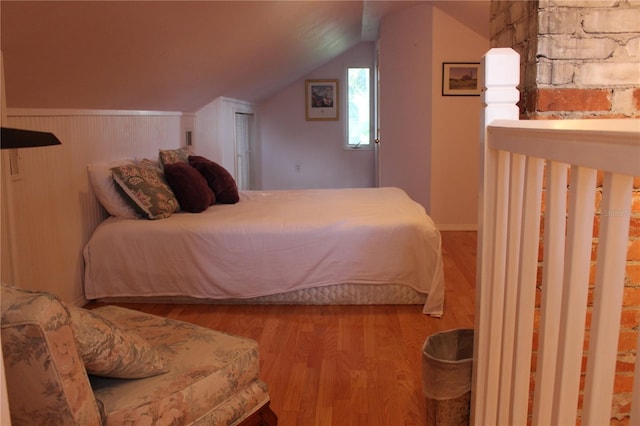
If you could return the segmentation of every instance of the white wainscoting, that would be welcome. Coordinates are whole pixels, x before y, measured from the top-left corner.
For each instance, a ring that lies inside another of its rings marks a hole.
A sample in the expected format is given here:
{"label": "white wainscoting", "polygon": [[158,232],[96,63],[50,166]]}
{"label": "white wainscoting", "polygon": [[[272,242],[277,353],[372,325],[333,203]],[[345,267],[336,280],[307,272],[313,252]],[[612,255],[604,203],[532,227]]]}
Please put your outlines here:
{"label": "white wainscoting", "polygon": [[[53,132],[62,142],[61,146],[22,149],[17,151],[20,174],[12,179],[6,166],[2,170],[2,177],[8,185],[9,200],[2,210],[12,219],[8,229],[3,229],[3,239],[10,236],[13,256],[9,273],[3,272],[3,279],[10,277],[12,284],[29,289],[50,291],[68,303],[78,305],[84,304],[82,249],[97,225],[106,217],[106,213],[94,197],[87,175],[87,164],[133,157],[157,157],[158,149],[173,149],[184,145],[185,131],[195,128],[195,116],[176,112],[57,110],[8,109],[7,127]],[[3,152],[3,164],[7,164],[7,152]],[[2,252],[3,259],[11,254]]]}

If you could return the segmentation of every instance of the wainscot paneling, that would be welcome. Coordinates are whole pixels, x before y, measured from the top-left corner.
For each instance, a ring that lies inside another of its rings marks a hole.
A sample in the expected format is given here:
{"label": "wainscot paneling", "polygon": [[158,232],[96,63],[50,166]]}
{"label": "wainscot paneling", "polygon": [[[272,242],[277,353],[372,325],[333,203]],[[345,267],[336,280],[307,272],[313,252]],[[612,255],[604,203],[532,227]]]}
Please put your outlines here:
{"label": "wainscot paneling", "polygon": [[[176,112],[59,110],[36,110],[8,109],[7,127],[53,132],[63,144],[58,146],[22,149],[17,151],[19,172],[12,176],[8,167],[3,167],[2,177],[8,185],[9,204],[2,208],[11,220],[6,231],[12,242],[10,253],[2,252],[3,264],[11,264],[10,274],[3,272],[3,277],[11,277],[12,284],[29,289],[51,291],[70,304],[84,305],[83,278],[84,270],[82,250],[95,228],[107,215],[94,196],[87,174],[87,165],[91,163],[138,157],[157,158],[158,150],[176,148],[184,145],[185,131],[194,128],[195,116]],[[3,262],[7,255],[13,261]]]}

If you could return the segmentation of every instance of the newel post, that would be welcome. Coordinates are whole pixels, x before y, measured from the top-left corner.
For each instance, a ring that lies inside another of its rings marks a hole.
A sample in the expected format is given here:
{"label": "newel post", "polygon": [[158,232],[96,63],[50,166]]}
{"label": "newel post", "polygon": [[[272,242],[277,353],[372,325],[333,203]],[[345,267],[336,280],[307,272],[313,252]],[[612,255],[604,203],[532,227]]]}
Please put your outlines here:
{"label": "newel post", "polygon": [[519,98],[520,63],[519,54],[510,48],[492,48],[482,58],[482,82],[484,89],[481,97],[484,107],[481,118],[480,141],[480,158],[478,232],[475,327],[471,414],[471,424],[486,425],[497,424],[499,384],[500,348],[499,340],[502,332],[502,305],[494,306],[493,294],[496,290],[492,288],[494,275],[493,260],[497,244],[495,235],[496,211],[495,201],[496,193],[496,171],[497,155],[493,155],[487,148],[487,125],[496,120],[519,120],[519,109],[517,105]]}
{"label": "newel post", "polygon": [[511,120],[517,120],[519,117],[519,110],[517,104],[519,100],[519,92],[517,88],[520,81],[520,55],[511,48],[493,48],[488,51],[483,58],[482,63],[482,67],[484,71],[484,89],[482,93],[482,101],[485,106],[484,113],[484,121],[483,126],[485,127],[493,121],[502,119]]}

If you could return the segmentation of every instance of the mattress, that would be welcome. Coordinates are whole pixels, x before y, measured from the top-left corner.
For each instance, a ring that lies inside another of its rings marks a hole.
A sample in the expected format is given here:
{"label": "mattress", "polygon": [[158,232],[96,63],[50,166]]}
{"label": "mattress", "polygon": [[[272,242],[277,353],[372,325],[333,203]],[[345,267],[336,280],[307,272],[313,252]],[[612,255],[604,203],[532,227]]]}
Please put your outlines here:
{"label": "mattress", "polygon": [[[85,294],[88,299],[129,298],[191,298],[207,300],[271,303],[286,299],[315,303],[332,300],[336,303],[362,303],[368,293],[380,303],[398,303],[392,294],[407,293],[411,302],[424,301],[423,312],[436,316],[443,314],[444,290],[440,234],[422,207],[397,188],[362,188],[277,191],[242,191],[240,203],[229,205],[215,205],[199,214],[180,213],[163,220],[145,220],[110,218],[98,226],[83,252],[85,263]],[[357,289],[358,297],[344,296]],[[361,302],[338,302],[360,298]]]}

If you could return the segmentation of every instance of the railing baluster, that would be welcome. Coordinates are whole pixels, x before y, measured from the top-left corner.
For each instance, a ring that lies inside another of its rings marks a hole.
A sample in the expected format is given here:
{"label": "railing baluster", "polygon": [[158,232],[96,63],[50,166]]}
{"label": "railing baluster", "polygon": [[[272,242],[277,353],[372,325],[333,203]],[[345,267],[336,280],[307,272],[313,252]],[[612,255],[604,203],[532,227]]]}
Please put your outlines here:
{"label": "railing baluster", "polygon": [[584,341],[593,227],[593,211],[595,199],[596,170],[573,166],[571,170],[571,175],[567,229],[561,315],[560,325],[558,362],[556,368],[553,412],[551,424],[560,425],[576,424]]}
{"label": "railing baluster", "polygon": [[[610,410],[605,410],[600,407],[611,407],[616,364],[621,311],[623,299],[625,268],[630,216],[632,185],[632,177],[618,174],[606,173],[604,177],[601,210],[600,232],[597,253],[596,277],[586,376],[583,415],[583,426],[609,424],[611,416]],[[634,401],[638,401],[638,392],[635,397]],[[640,373],[636,368],[636,376]]]}
{"label": "railing baluster", "polygon": [[489,330],[499,331],[491,333],[489,338],[490,342],[487,355],[490,360],[487,388],[492,390],[487,397],[488,406],[495,407],[490,418],[491,422],[497,421],[500,391],[500,377],[502,361],[501,356],[501,349],[504,331],[503,326],[505,300],[505,289],[507,246],[508,224],[510,155],[502,150],[498,155],[498,161],[496,181],[495,217],[493,261],[491,281],[491,310],[489,318]]}
{"label": "railing baluster", "polygon": [[536,282],[540,236],[540,222],[542,183],[542,178],[544,170],[544,161],[540,159],[529,157],[526,162],[524,199],[523,204],[522,234],[520,256],[519,279],[515,326],[514,359],[512,381],[512,398],[510,419],[507,424],[516,425],[526,425],[528,417],[531,359],[534,317],[536,290]]}
{"label": "railing baluster", "polygon": [[507,244],[506,251],[503,320],[503,334],[501,351],[499,401],[498,408],[498,424],[508,424],[512,401],[511,402],[512,391],[511,387],[513,371],[513,356],[515,336],[515,323],[518,289],[518,284],[520,249],[520,231],[522,224],[523,194],[525,171],[525,155],[510,154],[511,169],[509,178],[508,199],[508,220],[506,240]]}
{"label": "railing baluster", "polygon": [[556,362],[560,324],[562,285],[564,265],[564,250],[566,223],[566,208],[567,164],[548,161],[545,197],[544,225],[542,294],[540,320],[538,335],[539,340],[536,371],[536,383],[534,395],[533,425],[546,426],[552,424],[551,419],[554,396],[553,389],[556,372]]}

